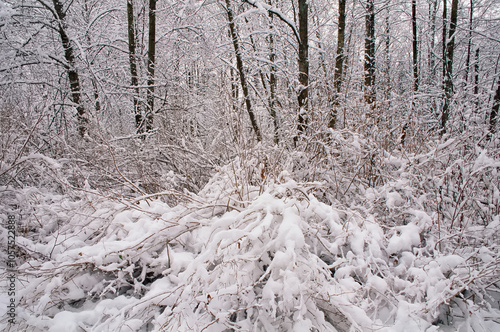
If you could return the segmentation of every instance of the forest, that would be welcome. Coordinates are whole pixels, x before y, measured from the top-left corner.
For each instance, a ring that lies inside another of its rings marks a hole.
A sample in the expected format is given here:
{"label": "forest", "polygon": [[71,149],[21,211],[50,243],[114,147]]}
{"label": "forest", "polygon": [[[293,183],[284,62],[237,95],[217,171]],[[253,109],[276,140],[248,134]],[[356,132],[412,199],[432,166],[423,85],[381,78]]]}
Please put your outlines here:
{"label": "forest", "polygon": [[493,0],[0,0],[0,331],[100,332],[105,331],[204,331],[473,332],[500,331],[500,45],[500,2]]}

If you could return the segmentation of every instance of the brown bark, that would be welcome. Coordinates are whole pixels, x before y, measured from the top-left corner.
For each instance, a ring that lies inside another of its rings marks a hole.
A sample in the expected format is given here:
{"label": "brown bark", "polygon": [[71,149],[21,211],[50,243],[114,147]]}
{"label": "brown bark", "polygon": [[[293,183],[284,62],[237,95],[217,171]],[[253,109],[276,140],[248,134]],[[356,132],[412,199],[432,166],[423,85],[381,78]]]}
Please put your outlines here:
{"label": "brown bark", "polygon": [[475,55],[474,72],[474,95],[478,95],[479,93],[479,59],[480,49],[478,48],[477,47]]}
{"label": "brown bark", "polygon": [[[270,113],[273,120],[274,130],[274,143],[277,144],[279,143],[279,125],[276,110],[276,94],[277,82],[275,62],[276,62],[276,55],[274,47],[274,39],[272,31],[274,27],[273,22],[273,14],[269,11],[269,15],[271,22],[270,28],[271,32],[269,36],[269,59],[271,63],[269,76],[270,96],[269,103]],[[269,0],[269,5],[272,5],[272,1]]]}
{"label": "brown bark", "polygon": [[469,24],[469,32],[468,45],[467,52],[466,65],[464,79],[465,77],[465,84],[469,83],[468,82],[469,75],[470,69],[470,65],[472,46],[472,39],[473,19],[473,0],[470,0]]}
{"label": "brown bark", "polygon": [[156,38],[156,4],[157,0],[149,0],[149,13],[148,48],[148,77],[147,86],[148,86],[146,99],[147,103],[147,112],[145,115],[145,130],[149,131],[153,129],[153,119],[154,110],[155,72]]}
{"label": "brown bark", "polygon": [[343,78],[344,61],[345,57],[344,49],[345,39],[345,31],[346,17],[345,13],[346,5],[346,0],[339,0],[339,18],[338,25],[337,46],[335,63],[334,82],[334,92],[332,110],[329,122],[327,127],[334,129],[336,125],[339,103],[339,97],[341,90]]}
{"label": "brown bark", "polygon": [[139,108],[139,101],[138,76],[136,56],[136,44],[135,27],[135,23],[133,7],[133,0],[127,0],[127,10],[128,32],[129,63],[130,68],[131,80],[131,86],[133,90],[132,94],[133,108],[133,112],[135,116],[135,124],[137,133],[143,133],[143,121],[140,109]]}
{"label": "brown bark", "polygon": [[299,108],[298,121],[298,125],[297,129],[299,135],[306,131],[308,124],[308,102],[309,80],[309,70],[308,47],[308,4],[307,0],[298,0],[299,14],[299,49],[298,56],[299,78],[298,104]]}
{"label": "brown bark", "polygon": [[366,26],[365,49],[365,59],[364,63],[365,77],[365,102],[371,106],[375,101],[375,86],[374,88],[375,80],[375,17],[374,0],[367,0],[366,5],[365,28]]}
{"label": "brown bark", "polygon": [[[449,34],[447,39],[447,41],[443,32],[443,36],[445,42],[444,47],[444,84],[444,95],[445,93],[443,108],[441,116],[441,125],[440,132],[442,136],[446,131],[446,124],[449,117],[449,109],[452,97],[454,92],[453,89],[453,60],[455,44],[455,35],[457,23],[458,4],[458,0],[453,0],[452,3]],[[443,18],[446,18],[446,13],[444,11]],[[445,5],[447,0],[444,0]]]}
{"label": "brown bark", "polygon": [[435,55],[434,51],[435,47],[436,22],[437,12],[437,0],[432,0],[429,4],[429,18],[431,26],[430,27],[431,32],[430,33],[430,45],[428,55],[428,63],[430,76],[429,82],[435,82],[436,72],[435,59]]}
{"label": "brown bark", "polygon": [[490,113],[489,126],[489,131],[490,135],[494,135],[496,131],[496,128],[498,113],[500,105],[500,79],[499,79],[496,92],[494,97],[492,109]]}
{"label": "brown bark", "polygon": [[62,44],[64,52],[64,56],[67,63],[66,70],[69,79],[71,95],[70,96],[71,101],[75,104],[77,112],[78,133],[83,137],[87,132],[88,128],[88,120],[86,117],[86,112],[81,99],[81,86],[78,72],[76,67],[76,63],[74,51],[71,41],[66,31],[65,24],[66,13],[63,8],[63,4],[58,0],[53,0],[54,10],[54,15],[58,21],[58,31]]}
{"label": "brown bark", "polygon": [[418,91],[419,85],[418,61],[418,48],[417,31],[416,8],[416,0],[412,0],[412,28],[413,40],[412,44],[413,54],[413,65],[414,87],[414,91]]}
{"label": "brown bark", "polygon": [[387,15],[385,18],[385,66],[384,70],[385,80],[386,87],[385,88],[384,95],[387,109],[390,109],[392,88],[390,73],[391,73],[391,59],[390,46],[391,42],[390,35],[390,16],[389,9],[387,9]]}
{"label": "brown bark", "polygon": [[240,81],[247,111],[249,116],[252,127],[257,137],[258,142],[262,141],[262,137],[261,132],[258,126],[255,115],[252,108],[248,88],[246,77],[244,70],[240,47],[235,25],[233,12],[231,8],[230,0],[226,0],[226,8],[230,32],[235,52],[237,68],[240,77]]}

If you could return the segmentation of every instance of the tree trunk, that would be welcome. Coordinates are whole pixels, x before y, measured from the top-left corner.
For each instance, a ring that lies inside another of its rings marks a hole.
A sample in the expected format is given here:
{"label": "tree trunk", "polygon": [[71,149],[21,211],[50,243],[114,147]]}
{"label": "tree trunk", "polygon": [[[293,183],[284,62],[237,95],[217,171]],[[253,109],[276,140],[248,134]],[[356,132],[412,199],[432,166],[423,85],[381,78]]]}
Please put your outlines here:
{"label": "tree trunk", "polygon": [[443,0],[443,16],[442,39],[442,62],[443,90],[445,93],[442,110],[441,116],[440,129],[440,135],[444,134],[446,130],[446,124],[448,117],[449,101],[446,95],[446,91],[447,63],[446,59],[447,51],[446,52],[447,44],[447,0]]}
{"label": "tree trunk", "polygon": [[141,111],[139,107],[139,100],[138,77],[137,65],[136,56],[136,47],[135,24],[134,14],[133,7],[133,0],[127,0],[127,10],[128,32],[129,63],[130,67],[131,81],[131,86],[133,90],[132,94],[133,108],[133,112],[135,116],[135,124],[137,133],[141,133],[144,131],[143,122]]}
{"label": "tree trunk", "polygon": [[[269,12],[269,16],[271,21],[269,39],[269,59],[271,63],[270,70],[269,80],[270,92],[270,96],[269,103],[270,113],[273,120],[274,130],[274,143],[277,144],[279,143],[279,125],[276,110],[276,95],[277,83],[275,61],[276,63],[276,55],[274,41],[273,31],[274,27],[273,20],[273,16],[271,12]],[[269,5],[272,5],[272,1],[269,0]]]}
{"label": "tree trunk", "polygon": [[375,101],[375,86],[374,88],[375,80],[375,19],[374,0],[367,0],[366,5],[365,28],[366,26],[365,49],[365,59],[364,63],[365,79],[365,102],[372,106]]}
{"label": "tree trunk", "polygon": [[[88,68],[90,72],[89,78],[92,86],[94,101],[94,109],[96,115],[100,113],[101,109],[101,103],[99,93],[99,86],[96,75],[94,73],[91,67],[93,64],[93,60],[88,60],[88,53],[86,57],[86,61],[88,64]],[[91,10],[89,6],[88,0],[84,0],[83,4],[83,20],[87,26],[91,21],[90,16]],[[85,34],[85,38],[88,44],[88,45],[92,45],[91,30],[86,30]]]}
{"label": "tree trunk", "polygon": [[154,96],[155,86],[154,88],[155,80],[155,66],[156,44],[156,4],[157,0],[149,0],[149,19],[148,42],[148,78],[147,87],[148,85],[147,94],[147,112],[145,115],[145,130],[149,131],[153,129]]}
{"label": "tree trunk", "polygon": [[479,93],[479,59],[480,49],[478,48],[477,47],[475,55],[474,70],[474,95],[478,95]]}
{"label": "tree trunk", "polygon": [[248,86],[244,70],[239,42],[234,21],[234,16],[230,4],[230,0],[226,0],[226,8],[230,32],[235,52],[237,68],[240,77],[240,81],[244,98],[245,98],[245,103],[252,127],[257,137],[258,142],[262,141],[262,137],[261,132],[258,126],[255,115],[252,108],[248,88]]}
{"label": "tree trunk", "polygon": [[442,71],[443,81],[444,83],[444,79],[446,76],[446,57],[447,51],[446,53],[447,39],[447,1],[449,0],[443,0],[443,9],[442,22],[443,20],[442,27]]}
{"label": "tree trunk", "polygon": [[450,92],[453,92],[453,83],[452,79],[453,71],[453,61],[455,45],[455,36],[457,24],[458,6],[458,0],[453,0],[452,3],[450,22],[450,26],[448,39],[446,47],[446,70],[447,86]]}
{"label": "tree trunk", "polygon": [[[269,57],[271,62],[269,79],[267,81],[263,71],[259,67],[259,75],[263,89],[267,92],[268,90],[267,86],[269,83],[269,89],[268,104],[269,112],[273,120],[274,130],[274,135],[273,140],[276,145],[279,142],[278,129],[279,131],[277,117],[275,108],[276,90],[276,74],[275,76],[276,69],[274,65],[275,60],[276,56],[274,49],[274,39],[271,31],[269,35],[269,49],[270,53]],[[254,41],[252,34],[251,33],[249,37],[253,49],[256,54],[258,51],[256,44]],[[269,17],[271,22],[272,22],[273,16],[272,12],[268,12]],[[270,30],[272,31],[273,27],[272,23],[270,23]],[[244,22],[248,23],[247,17]],[[268,5],[271,5],[271,1],[269,1]]]}
{"label": "tree trunk", "polygon": [[93,78],[92,76],[91,81],[93,89],[94,99],[94,106],[96,114],[100,113],[101,109],[100,97],[99,94],[97,80],[94,76]]}
{"label": "tree trunk", "polygon": [[412,0],[412,22],[413,46],[413,65],[414,87],[414,91],[417,92],[419,87],[419,83],[418,62],[418,49],[417,30],[416,7],[416,0]]}
{"label": "tree trunk", "polygon": [[65,30],[65,23],[66,13],[63,8],[63,4],[58,0],[53,0],[54,10],[56,18],[58,21],[58,30],[61,40],[64,52],[64,56],[67,63],[66,70],[70,84],[71,96],[71,100],[76,106],[77,113],[78,133],[83,137],[87,132],[88,128],[88,119],[86,118],[85,109],[81,100],[81,86],[75,60],[74,50],[70,39]]}
{"label": "tree trunk", "polygon": [[339,16],[338,27],[337,46],[335,63],[334,82],[334,92],[332,110],[329,122],[327,127],[334,129],[336,125],[339,103],[339,98],[341,90],[342,84],[343,72],[345,55],[344,51],[345,37],[345,31],[346,17],[345,12],[346,4],[346,0],[339,0]]}
{"label": "tree trunk", "polygon": [[298,56],[299,78],[298,104],[299,108],[298,121],[298,136],[306,131],[308,123],[308,110],[309,70],[308,47],[308,4],[307,0],[298,0],[299,14],[299,48]]}
{"label": "tree trunk", "polygon": [[496,92],[494,97],[492,109],[490,114],[489,125],[489,131],[490,135],[494,135],[496,130],[496,126],[499,108],[500,106],[500,79],[499,79]]}
{"label": "tree trunk", "polygon": [[390,13],[387,7],[387,15],[385,19],[385,77],[385,81],[386,85],[385,90],[385,100],[387,109],[390,109],[391,105],[391,100],[392,86],[390,74],[391,72],[391,65],[390,42],[391,44],[390,35],[391,30],[390,27]]}
{"label": "tree trunk", "polygon": [[[446,132],[446,124],[449,117],[449,106],[451,102],[453,95],[453,82],[452,78],[453,72],[453,61],[454,51],[455,43],[454,45],[457,20],[458,4],[458,0],[453,0],[452,3],[449,34],[447,42],[444,46],[445,51],[444,76],[444,91],[445,95],[443,108],[441,118],[441,135]],[[443,17],[447,16],[444,12]],[[446,3],[446,0],[443,2]]]}
{"label": "tree trunk", "polygon": [[237,78],[234,72],[234,70],[232,66],[230,69],[231,89],[231,94],[233,102],[232,101],[233,107],[233,111],[236,111],[237,109],[237,104],[239,97],[239,91],[237,83]]}
{"label": "tree trunk", "polygon": [[[274,64],[271,66],[269,82],[270,86],[270,99],[269,103],[270,109],[270,113],[273,120],[274,130],[274,138],[273,140],[275,144],[279,144],[279,124],[276,109],[276,91],[277,85],[276,70],[274,65],[275,61],[276,55],[273,48],[271,48],[270,61]],[[271,41],[271,45],[273,44]],[[271,38],[272,41],[272,35]]]}
{"label": "tree trunk", "polygon": [[428,62],[430,77],[428,81],[432,83],[436,81],[436,74],[435,55],[434,51],[435,47],[436,23],[437,9],[437,0],[432,0],[429,4],[429,17],[431,26],[430,27],[431,32],[430,33],[430,45],[428,55]]}
{"label": "tree trunk", "polygon": [[473,0],[470,0],[470,7],[469,28],[469,33],[468,44],[467,53],[465,73],[465,85],[467,85],[469,76],[470,68],[471,51],[472,47],[472,39],[473,19]]}

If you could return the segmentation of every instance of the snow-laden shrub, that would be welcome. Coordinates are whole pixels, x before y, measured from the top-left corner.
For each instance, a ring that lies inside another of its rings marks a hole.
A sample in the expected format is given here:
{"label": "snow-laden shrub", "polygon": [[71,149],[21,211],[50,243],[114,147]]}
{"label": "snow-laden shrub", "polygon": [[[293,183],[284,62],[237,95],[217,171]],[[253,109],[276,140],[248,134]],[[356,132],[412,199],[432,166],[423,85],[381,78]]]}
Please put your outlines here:
{"label": "snow-laden shrub", "polygon": [[[78,199],[33,189],[1,191],[19,195],[24,217],[17,228],[25,231],[18,237],[19,255],[19,287],[18,326],[12,327],[2,319],[3,328],[31,331],[230,331],[435,331],[444,323],[459,328],[489,329],[495,327],[494,319],[499,317],[498,304],[489,296],[497,289],[498,263],[498,246],[492,243],[465,256],[463,251],[438,251],[442,239],[435,235],[433,216],[424,209],[407,209],[405,223],[386,225],[380,217],[358,208],[321,203],[315,196],[321,189],[317,183],[297,183],[286,170],[268,182],[241,184],[242,176],[234,173],[240,161],[221,168],[198,195],[177,193],[180,204],[174,207],[150,196],[131,199],[112,199],[89,192]],[[498,230],[498,215],[493,223],[474,230],[479,238],[493,238]],[[387,209],[402,208],[406,196],[392,194],[385,197]],[[260,173],[252,178],[257,182]]]}

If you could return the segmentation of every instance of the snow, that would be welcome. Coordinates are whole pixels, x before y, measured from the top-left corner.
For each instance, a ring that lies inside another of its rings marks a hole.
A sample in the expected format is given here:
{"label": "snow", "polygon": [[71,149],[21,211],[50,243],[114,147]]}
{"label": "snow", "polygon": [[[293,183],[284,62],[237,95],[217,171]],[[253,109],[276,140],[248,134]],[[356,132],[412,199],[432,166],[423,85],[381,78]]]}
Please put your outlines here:
{"label": "snow", "polygon": [[486,149],[483,150],[478,148],[479,152],[480,151],[479,155],[476,159],[473,168],[474,172],[482,168],[488,167],[495,168],[500,167],[500,162],[488,156],[488,153]]}
{"label": "snow", "polygon": [[[222,168],[201,191],[176,205],[170,205],[153,196],[131,201],[113,199],[88,192],[84,199],[27,189],[20,196],[31,197],[30,208],[36,212],[42,226],[18,238],[18,245],[35,254],[19,266],[24,278],[19,285],[18,317],[23,318],[21,328],[54,331],[147,331],[224,331],[230,328],[243,331],[410,331],[446,331],[445,327],[432,324],[442,319],[446,308],[464,311],[453,327],[464,331],[470,328],[493,331],[499,327],[495,317],[500,317],[498,309],[493,304],[487,309],[460,297],[467,292],[478,292],[473,284],[485,276],[495,275],[499,244],[479,247],[473,250],[460,249],[438,252],[437,244],[447,245],[446,241],[427,235],[436,226],[435,215],[422,204],[412,204],[414,192],[405,178],[360,191],[358,196],[368,204],[362,209],[359,204],[352,207],[323,203],[308,189],[319,187],[319,183],[300,183],[293,180],[291,174],[283,171],[277,181],[262,188],[250,185],[237,193],[228,168]],[[489,225],[472,225],[463,236],[470,234],[495,243],[500,222],[497,215]],[[470,256],[484,270],[470,270]],[[380,211],[405,219],[383,219]],[[39,224],[36,218],[25,218],[24,225]],[[360,139],[353,142],[361,148],[365,143]],[[393,160],[388,160],[393,166],[404,167]],[[9,300],[2,296],[0,304]],[[7,328],[5,319],[0,325]]]}
{"label": "snow", "polygon": [[401,301],[397,308],[397,312],[395,320],[395,324],[389,328],[384,328],[379,331],[400,331],[417,332],[424,331],[428,332],[432,331],[436,331],[435,327],[432,327],[431,324],[420,318],[415,314],[415,310],[417,306],[407,302]]}
{"label": "snow", "polygon": [[288,249],[292,250],[303,247],[305,243],[304,235],[300,226],[301,218],[297,215],[296,211],[293,211],[294,207],[287,207],[283,212],[283,216],[280,227],[279,226],[277,239],[278,241],[277,245],[285,246]]}
{"label": "snow", "polygon": [[412,223],[404,226],[400,226],[395,229],[395,233],[390,239],[387,247],[387,251],[390,255],[394,254],[398,252],[407,251],[411,251],[413,247],[420,244],[420,231],[418,226]]}
{"label": "snow", "polygon": [[397,192],[389,192],[388,194],[387,192],[386,204],[388,208],[394,208],[400,206],[404,204],[404,201],[400,194]]}
{"label": "snow", "polygon": [[367,286],[378,291],[379,293],[383,294],[387,291],[388,287],[388,285],[386,281],[380,277],[378,276],[370,276],[368,279]]}
{"label": "snow", "polygon": [[5,20],[13,16],[16,12],[11,6],[10,4],[5,2],[1,2],[0,5],[0,18],[4,20]]}
{"label": "snow", "polygon": [[453,270],[458,266],[462,264],[465,264],[465,260],[464,258],[457,255],[448,255],[446,256],[438,257],[436,261],[437,263],[440,267],[442,273],[444,274],[448,273]]}
{"label": "snow", "polygon": [[377,196],[377,192],[372,188],[367,188],[365,192],[365,196],[368,201],[370,202],[374,202]]}

